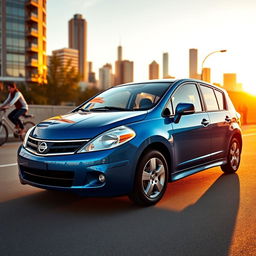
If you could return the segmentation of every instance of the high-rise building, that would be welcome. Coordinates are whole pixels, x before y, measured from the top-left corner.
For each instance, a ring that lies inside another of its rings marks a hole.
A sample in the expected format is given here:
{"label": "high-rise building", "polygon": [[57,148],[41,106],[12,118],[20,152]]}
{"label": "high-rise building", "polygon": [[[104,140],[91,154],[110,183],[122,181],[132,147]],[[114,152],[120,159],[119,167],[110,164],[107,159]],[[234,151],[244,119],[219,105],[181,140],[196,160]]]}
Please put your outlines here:
{"label": "high-rise building", "polygon": [[112,65],[107,63],[103,67],[99,69],[99,86],[101,90],[105,90],[112,86],[113,84],[113,78],[112,69]]}
{"label": "high-rise building", "polygon": [[1,19],[0,28],[0,47],[1,51],[0,58],[0,81],[29,82],[42,83],[46,83],[47,72],[46,41],[46,0],[0,0],[0,21]]}
{"label": "high-rise building", "polygon": [[117,85],[121,84],[123,79],[122,76],[122,46],[118,46],[117,53],[117,61],[115,63],[115,85]]}
{"label": "high-rise building", "polygon": [[209,68],[203,68],[202,71],[202,80],[209,83],[211,82],[211,69]]}
{"label": "high-rise building", "polygon": [[87,23],[86,21],[81,14],[75,14],[73,18],[69,21],[69,48],[77,49],[79,52],[79,72],[83,81],[87,82],[88,80],[87,56]]}
{"label": "high-rise building", "polygon": [[224,88],[228,91],[242,91],[242,85],[241,83],[237,83],[237,78],[235,73],[224,73],[223,76],[223,84]]}
{"label": "high-rise building", "polygon": [[196,49],[189,49],[189,77],[194,79],[198,79],[200,78],[200,74],[199,76],[197,69],[198,69],[198,50]]}
{"label": "high-rise building", "polygon": [[122,61],[122,46],[118,46],[118,61]]}
{"label": "high-rise building", "polygon": [[118,46],[118,52],[117,50],[118,56],[118,58],[116,62],[115,63],[115,80],[114,84],[117,85],[125,83],[132,82],[133,80],[133,68],[134,64],[132,61],[126,60],[122,60],[122,46]]}
{"label": "high-rise building", "polygon": [[126,83],[133,82],[134,70],[133,72],[134,68],[134,63],[131,61],[127,60],[123,60],[122,63],[123,80],[122,83]]}
{"label": "high-rise building", "polygon": [[155,79],[159,79],[159,64],[155,61],[153,61],[149,66],[149,78],[150,80]]}
{"label": "high-rise building", "polygon": [[94,71],[93,73],[93,64],[92,62],[88,62],[88,66],[89,70],[88,75],[88,80],[89,84],[93,84],[95,85],[97,81],[96,80],[96,76]]}
{"label": "high-rise building", "polygon": [[66,66],[71,60],[70,67],[74,67],[75,71],[78,72],[78,51],[77,49],[63,48],[61,49],[60,49],[52,51],[52,53],[59,57],[60,61],[62,66]]}
{"label": "high-rise building", "polygon": [[163,53],[163,78],[169,78],[169,56],[167,52]]}

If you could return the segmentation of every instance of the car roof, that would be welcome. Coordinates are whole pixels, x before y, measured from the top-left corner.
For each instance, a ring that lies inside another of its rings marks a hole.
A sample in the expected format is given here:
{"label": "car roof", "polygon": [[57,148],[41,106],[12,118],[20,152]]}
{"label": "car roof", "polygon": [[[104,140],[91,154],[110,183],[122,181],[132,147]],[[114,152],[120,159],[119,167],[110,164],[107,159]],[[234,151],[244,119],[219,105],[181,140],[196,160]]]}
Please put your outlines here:
{"label": "car roof", "polygon": [[195,79],[187,78],[180,78],[178,79],[157,79],[141,81],[136,82],[132,82],[124,84],[118,85],[119,86],[124,86],[128,85],[150,83],[163,83],[161,82],[174,83],[178,82],[180,83],[191,82],[200,83],[206,85],[208,85],[217,89],[224,91],[227,91],[222,87],[220,87],[209,83],[204,81]]}

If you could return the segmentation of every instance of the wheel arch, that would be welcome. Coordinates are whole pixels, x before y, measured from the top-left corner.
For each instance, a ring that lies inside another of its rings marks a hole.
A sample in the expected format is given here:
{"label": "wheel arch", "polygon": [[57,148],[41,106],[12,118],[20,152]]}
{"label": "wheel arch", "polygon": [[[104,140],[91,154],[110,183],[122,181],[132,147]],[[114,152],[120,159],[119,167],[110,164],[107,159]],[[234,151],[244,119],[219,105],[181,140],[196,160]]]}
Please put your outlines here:
{"label": "wheel arch", "polygon": [[138,159],[137,163],[139,163],[140,159],[146,154],[146,152],[153,150],[156,150],[160,152],[165,158],[167,163],[168,169],[168,178],[169,182],[171,180],[171,176],[172,164],[173,163],[172,158],[172,153],[168,147],[168,146],[161,142],[152,142],[152,143],[148,145],[142,150]]}
{"label": "wheel arch", "polygon": [[242,149],[243,144],[241,131],[236,129],[231,137],[229,144],[233,138],[236,138],[239,142],[241,146],[241,151]]}

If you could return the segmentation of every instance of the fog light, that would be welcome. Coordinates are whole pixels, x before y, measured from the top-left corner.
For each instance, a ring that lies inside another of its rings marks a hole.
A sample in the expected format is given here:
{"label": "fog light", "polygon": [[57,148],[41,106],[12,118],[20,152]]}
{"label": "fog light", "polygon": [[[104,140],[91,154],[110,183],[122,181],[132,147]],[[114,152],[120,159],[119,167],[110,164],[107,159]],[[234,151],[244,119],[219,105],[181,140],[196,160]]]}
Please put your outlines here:
{"label": "fog light", "polygon": [[100,174],[98,179],[99,179],[100,182],[104,183],[105,181],[105,176],[102,174]]}

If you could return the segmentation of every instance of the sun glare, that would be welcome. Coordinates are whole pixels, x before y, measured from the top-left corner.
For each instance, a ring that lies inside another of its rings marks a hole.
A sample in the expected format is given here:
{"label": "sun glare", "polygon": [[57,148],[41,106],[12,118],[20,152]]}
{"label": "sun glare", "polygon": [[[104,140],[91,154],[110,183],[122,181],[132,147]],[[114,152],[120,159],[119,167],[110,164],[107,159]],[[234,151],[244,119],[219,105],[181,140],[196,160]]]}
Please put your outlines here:
{"label": "sun glare", "polygon": [[255,80],[251,79],[247,78],[249,79],[245,79],[244,77],[243,82],[243,90],[248,93],[256,96],[256,84]]}

